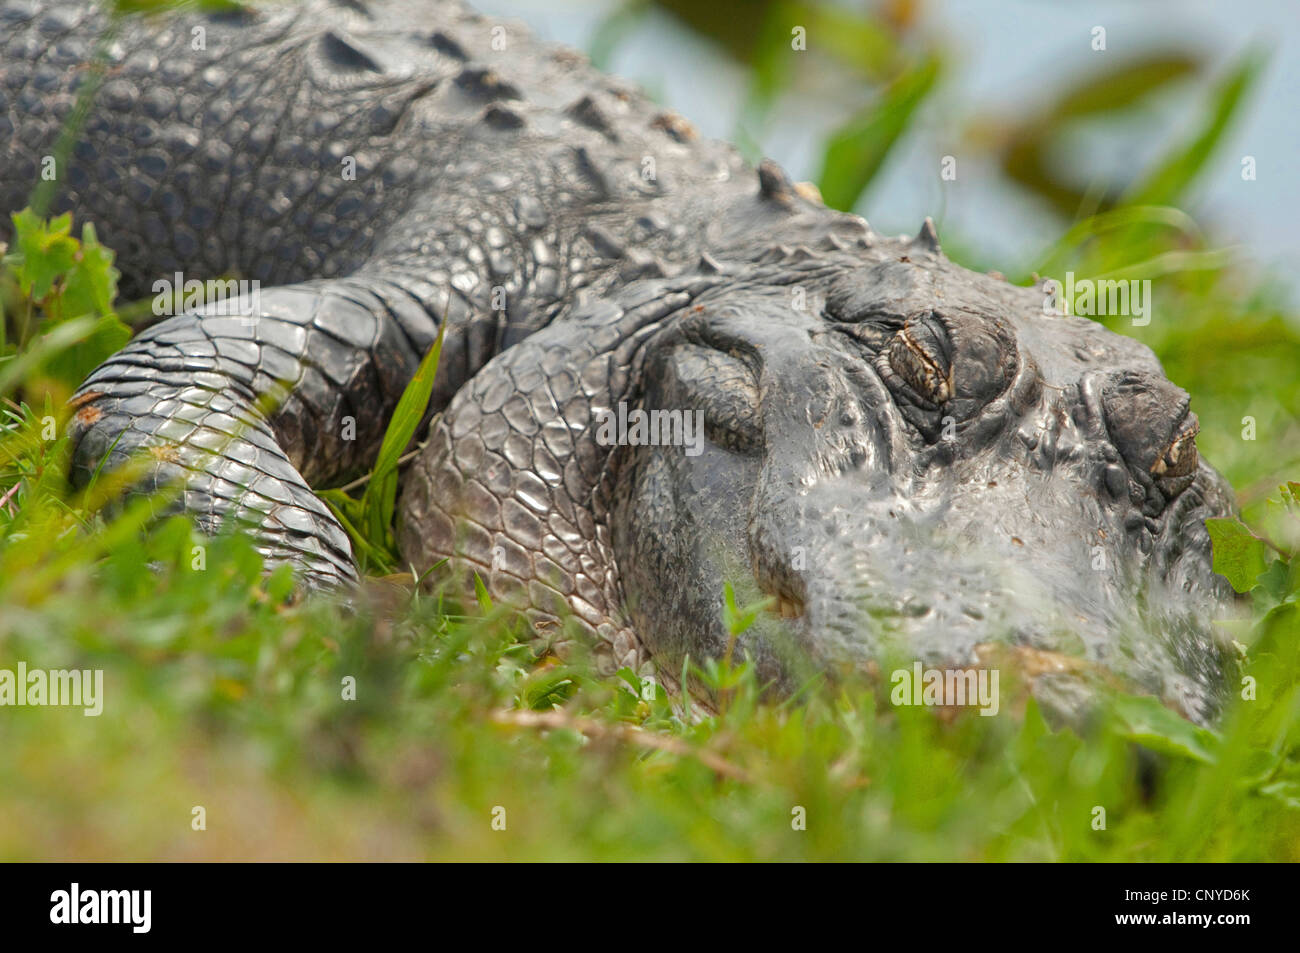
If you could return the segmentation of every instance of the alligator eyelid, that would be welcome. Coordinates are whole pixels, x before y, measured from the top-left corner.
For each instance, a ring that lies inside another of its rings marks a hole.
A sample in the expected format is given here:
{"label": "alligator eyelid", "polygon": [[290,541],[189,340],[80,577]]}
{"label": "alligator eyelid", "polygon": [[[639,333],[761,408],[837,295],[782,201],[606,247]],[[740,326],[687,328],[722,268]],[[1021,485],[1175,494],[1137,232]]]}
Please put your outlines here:
{"label": "alligator eyelid", "polygon": [[954,354],[953,329],[951,321],[948,316],[936,310],[931,309],[917,314],[906,320],[904,324],[904,329],[931,318],[927,325],[935,334],[936,344],[940,353],[939,357],[951,366],[954,362]]}
{"label": "alligator eyelid", "polygon": [[[953,395],[953,371],[951,363],[945,371],[932,354],[913,337],[905,324],[894,338],[896,342],[900,341],[906,349],[919,363],[923,380],[926,387],[922,387],[921,382],[912,380],[912,376],[897,368],[894,369],[917,393],[926,403],[941,405],[947,402]],[[924,389],[933,393],[920,393]]]}
{"label": "alligator eyelid", "polygon": [[938,362],[910,333],[906,325],[899,331],[903,338],[909,349],[916,353],[927,365],[942,376],[942,370],[939,366]]}
{"label": "alligator eyelid", "polygon": [[726,351],[718,351],[724,354],[729,358],[742,364],[748,369],[752,376],[756,385],[762,380],[761,369],[753,354],[746,352],[734,346]]}

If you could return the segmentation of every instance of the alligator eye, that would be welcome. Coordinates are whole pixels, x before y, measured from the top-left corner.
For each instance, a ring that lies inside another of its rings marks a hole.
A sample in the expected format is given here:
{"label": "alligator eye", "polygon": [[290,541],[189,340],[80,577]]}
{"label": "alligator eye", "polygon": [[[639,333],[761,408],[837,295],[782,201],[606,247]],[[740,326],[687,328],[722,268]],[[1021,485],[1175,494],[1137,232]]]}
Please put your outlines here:
{"label": "alligator eye", "polygon": [[889,343],[886,354],[890,367],[924,402],[934,405],[946,403],[953,394],[953,374],[946,335],[927,314],[922,320],[909,319]]}
{"label": "alligator eye", "polygon": [[1199,462],[1195,441],[1199,426],[1196,415],[1188,411],[1189,398],[1186,393],[1168,381],[1144,372],[1126,372],[1115,376],[1105,385],[1102,395],[1107,430],[1116,447],[1141,481],[1159,491],[1166,502],[1182,492],[1195,480]]}
{"label": "alligator eye", "polygon": [[1151,466],[1149,471],[1163,493],[1170,498],[1179,494],[1193,481],[1198,468],[1199,458],[1195,440],[1199,427],[1196,416],[1192,414],[1162,454]]}

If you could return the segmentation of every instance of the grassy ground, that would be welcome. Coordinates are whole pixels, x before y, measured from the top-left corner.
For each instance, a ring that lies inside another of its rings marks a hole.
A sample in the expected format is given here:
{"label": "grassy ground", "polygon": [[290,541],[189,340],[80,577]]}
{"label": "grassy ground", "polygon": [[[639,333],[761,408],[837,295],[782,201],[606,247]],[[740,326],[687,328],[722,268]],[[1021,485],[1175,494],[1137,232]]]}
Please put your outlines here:
{"label": "grassy ground", "polygon": [[[348,602],[291,599],[292,579],[280,572],[268,579],[243,538],[200,539],[182,519],[152,523],[148,500],[111,516],[101,508],[115,481],[78,494],[65,486],[64,399],[82,375],[128,336],[115,310],[110,255],[88,234],[30,215],[18,219],[0,283],[0,415],[0,667],[103,669],[104,714],[88,718],[78,709],[0,707],[0,859],[457,859],[1300,860],[1300,564],[1290,558],[1298,539],[1300,456],[1300,323],[1263,277],[1218,250],[1173,203],[1178,193],[1147,191],[1142,201],[1079,220],[1043,258],[1041,273],[1152,278],[1157,306],[1149,326],[1114,325],[1154,346],[1202,419],[1201,449],[1240,489],[1246,522],[1216,526],[1216,560],[1255,608],[1230,634],[1242,644],[1248,681],[1215,731],[1195,729],[1149,699],[1111,698],[1088,736],[1050,729],[1022,697],[996,718],[890,706],[886,693],[869,685],[817,689],[787,703],[761,702],[753,674],[743,666],[705,673],[721,694],[720,712],[703,716],[630,677],[595,678],[582,658],[538,657],[511,619],[482,604],[464,614],[412,589],[409,577],[373,575]],[[390,542],[362,499],[356,521],[377,554]]]}

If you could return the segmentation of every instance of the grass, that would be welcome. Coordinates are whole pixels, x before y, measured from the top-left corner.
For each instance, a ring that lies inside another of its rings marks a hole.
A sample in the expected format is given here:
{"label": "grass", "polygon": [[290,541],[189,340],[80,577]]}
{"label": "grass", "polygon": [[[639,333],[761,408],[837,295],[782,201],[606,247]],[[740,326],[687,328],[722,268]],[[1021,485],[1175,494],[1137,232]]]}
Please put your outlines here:
{"label": "grass", "polygon": [[[583,657],[540,656],[513,618],[485,603],[460,608],[415,590],[405,575],[368,576],[355,594],[298,600],[286,570],[268,576],[243,536],[199,537],[183,518],[153,522],[149,500],[106,511],[123,478],[104,473],[87,493],[66,486],[65,399],[82,374],[125,340],[111,266],[93,233],[33,214],[14,219],[15,238],[0,277],[0,426],[0,667],[103,669],[104,715],[35,706],[0,710],[0,859],[1059,860],[1300,860],[1300,561],[1300,487],[1285,480],[1300,474],[1300,333],[1295,313],[1235,256],[1223,256],[1176,205],[1196,160],[1163,157],[1162,205],[1122,204],[1071,220],[1041,260],[1042,273],[1102,276],[1128,269],[1155,282],[1156,311],[1148,327],[1114,326],[1151,344],[1202,417],[1201,447],[1242,492],[1245,520],[1215,524],[1216,567],[1251,598],[1252,614],[1230,632],[1244,648],[1247,682],[1215,730],[1196,729],[1147,698],[1111,697],[1089,733],[1051,729],[1020,693],[999,718],[890,705],[887,690],[867,684],[815,688],[785,703],[764,699],[752,669],[733,659],[709,665],[699,675],[721,694],[717,713],[706,713],[626,673],[599,679]],[[429,378],[419,378],[374,480],[351,497],[330,497],[372,554],[373,572],[391,570],[391,469]],[[854,119],[900,132],[907,116]],[[728,599],[727,617],[738,632],[751,616]],[[970,264],[991,267],[955,240],[949,252]],[[840,137],[834,162],[848,163],[853,137]]]}

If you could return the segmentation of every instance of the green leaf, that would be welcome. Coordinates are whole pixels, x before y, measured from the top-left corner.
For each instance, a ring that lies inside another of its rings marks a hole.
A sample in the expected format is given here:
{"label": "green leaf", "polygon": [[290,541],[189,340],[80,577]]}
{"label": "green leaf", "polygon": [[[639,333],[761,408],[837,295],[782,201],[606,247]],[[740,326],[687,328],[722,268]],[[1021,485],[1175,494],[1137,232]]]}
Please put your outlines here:
{"label": "green leaf", "polygon": [[1123,696],[1113,698],[1112,710],[1119,721],[1119,735],[1154,751],[1185,758],[1207,764],[1216,764],[1222,741],[1220,736],[1181,717],[1152,696]]}
{"label": "green leaf", "polygon": [[1232,119],[1237,113],[1243,99],[1256,82],[1266,60],[1257,50],[1250,50],[1240,59],[1235,67],[1213,92],[1207,117],[1197,135],[1189,142],[1176,148],[1153,167],[1151,171],[1123,195],[1124,204],[1176,204],[1207,162],[1222,139]]}
{"label": "green leaf", "polygon": [[1258,575],[1256,585],[1260,591],[1279,603],[1296,590],[1295,574],[1292,565],[1283,559],[1276,558],[1271,561],[1266,570]]}
{"label": "green leaf", "polygon": [[1204,521],[1212,541],[1213,551],[1213,571],[1226,578],[1236,592],[1245,593],[1254,588],[1259,575],[1266,570],[1267,545],[1238,520],[1231,518],[1209,518]]}
{"label": "green leaf", "polygon": [[641,694],[642,689],[641,680],[630,667],[624,666],[615,673],[616,677],[620,679],[630,687],[633,695],[639,699]]}
{"label": "green leaf", "polygon": [[761,612],[774,602],[771,597],[767,597],[743,607],[737,607],[734,589],[730,582],[725,582],[724,587],[724,605],[723,609],[724,623],[732,636],[739,635],[750,627]]}
{"label": "green leaf", "polygon": [[593,66],[600,70],[608,70],[615,49],[641,25],[650,11],[650,3],[646,0],[625,0],[613,7],[596,26],[587,45],[587,52]]}
{"label": "green leaf", "polygon": [[[83,233],[79,253],[74,264],[68,273],[63,294],[63,314],[70,316],[89,314],[109,315],[112,311],[112,304],[116,296],[118,273],[112,266],[114,253],[99,243],[93,225],[87,222],[83,227]],[[129,337],[129,331],[123,324],[120,329]]]}
{"label": "green leaf", "polygon": [[70,236],[71,214],[65,214],[47,223],[29,208],[10,215],[14,225],[15,242],[17,250],[9,259],[15,267],[22,293],[37,301],[44,299],[49,293],[55,281],[71,269],[76,261],[77,241]]}
{"label": "green leaf", "polygon": [[1300,482],[1289,481],[1281,488],[1281,495],[1284,500],[1289,500],[1293,504],[1300,504]]}
{"label": "green leaf", "polygon": [[31,369],[84,341],[96,328],[98,320],[89,316],[61,323],[35,341],[24,351],[12,359],[0,365],[0,395],[7,394],[22,381]]}
{"label": "green leaf", "polygon": [[[1200,238],[1199,229],[1194,220],[1184,212],[1174,208],[1159,206],[1128,206],[1089,216],[1073,224],[1031,271],[1043,275],[1052,275],[1064,267],[1070,253],[1077,251],[1079,247],[1104,235],[1120,232],[1119,239],[1125,239],[1142,230],[1162,235],[1168,230],[1178,233],[1179,238]],[[1032,273],[1026,272],[1021,278],[1021,284],[1029,281]],[[1132,257],[1127,248],[1125,258]]]}
{"label": "green leaf", "polygon": [[940,72],[939,61],[932,57],[906,70],[884,90],[878,101],[854,116],[829,138],[818,183],[824,202],[830,207],[848,211],[853,208],[880,168],[891,149],[905,131],[917,109],[932,89]]}
{"label": "green leaf", "polygon": [[384,573],[392,572],[393,565],[386,552],[377,547],[358,527],[362,524],[361,502],[340,489],[330,488],[316,491],[316,495],[326,503],[345,530],[355,547],[369,563]]}
{"label": "green leaf", "polygon": [[485,585],[477,572],[474,572],[474,586],[477,600],[481,609],[485,614],[491,612],[493,608],[493,603]]}
{"label": "green leaf", "polygon": [[1074,121],[1091,119],[1127,109],[1165,87],[1196,74],[1201,65],[1199,60],[1182,53],[1160,54],[1138,61],[1105,67],[1098,75],[1087,76],[1045,109],[1031,114],[1024,120],[1002,133],[1001,164],[1009,178],[1052,204],[1061,214],[1073,218],[1096,207],[1108,208],[1116,203],[1118,190],[1103,181],[1084,187],[1060,174],[1060,163],[1054,160],[1054,149],[1063,127]]}
{"label": "green leaf", "polygon": [[1189,78],[1197,73],[1201,66],[1199,59],[1180,53],[1155,56],[1105,69],[1100,74],[1087,77],[1066,91],[1038,121],[1046,125],[1055,126],[1066,120],[1124,109],[1133,105],[1146,96],[1177,81]]}
{"label": "green leaf", "polygon": [[394,410],[379,451],[373,471],[362,498],[362,510],[364,514],[364,529],[372,543],[379,545],[389,541],[396,498],[399,460],[420,425],[431,396],[446,328],[445,316],[437,337],[422,360]]}
{"label": "green leaf", "polygon": [[1264,796],[1277,801],[1292,809],[1300,810],[1300,782],[1294,781],[1281,781],[1265,785],[1258,788],[1258,793]]}
{"label": "green leaf", "polygon": [[97,317],[86,313],[86,319],[92,322],[92,330],[74,347],[70,347],[53,354],[40,364],[41,373],[74,387],[106,359],[124,346],[131,336],[130,330],[112,313]]}
{"label": "green leaf", "polygon": [[843,7],[824,3],[791,3],[785,19],[784,41],[789,45],[789,23],[808,24],[808,34],[817,38],[818,47],[877,83],[899,73],[902,47],[894,30],[884,22]]}

